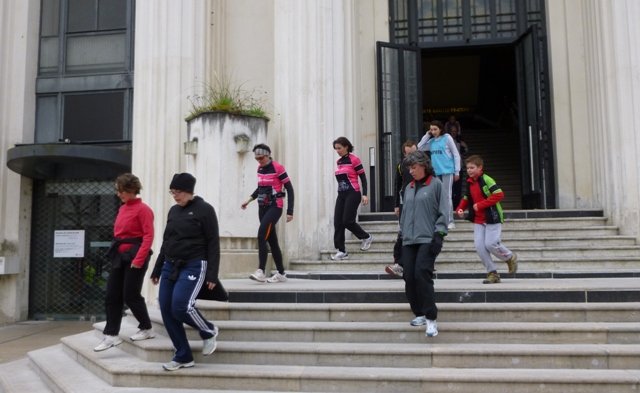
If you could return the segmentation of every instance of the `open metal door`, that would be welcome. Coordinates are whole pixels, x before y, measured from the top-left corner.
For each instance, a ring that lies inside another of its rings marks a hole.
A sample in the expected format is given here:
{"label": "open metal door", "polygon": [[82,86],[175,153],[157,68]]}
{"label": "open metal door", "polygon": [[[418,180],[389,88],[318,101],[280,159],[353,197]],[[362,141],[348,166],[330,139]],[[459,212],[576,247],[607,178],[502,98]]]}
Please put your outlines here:
{"label": "open metal door", "polygon": [[553,195],[554,191],[553,178],[553,158],[549,124],[547,116],[546,90],[544,82],[544,70],[541,63],[540,43],[538,39],[536,27],[530,27],[515,43],[515,49],[518,85],[518,118],[521,146],[521,155],[523,208],[530,209],[540,208],[544,209],[553,207]]}
{"label": "open metal door", "polygon": [[392,211],[394,206],[394,172],[397,164],[401,158],[401,146],[407,138],[415,139],[422,135],[421,58],[420,48],[414,46],[396,45],[388,43],[377,42],[377,75],[379,147],[379,166],[380,202],[378,211]]}

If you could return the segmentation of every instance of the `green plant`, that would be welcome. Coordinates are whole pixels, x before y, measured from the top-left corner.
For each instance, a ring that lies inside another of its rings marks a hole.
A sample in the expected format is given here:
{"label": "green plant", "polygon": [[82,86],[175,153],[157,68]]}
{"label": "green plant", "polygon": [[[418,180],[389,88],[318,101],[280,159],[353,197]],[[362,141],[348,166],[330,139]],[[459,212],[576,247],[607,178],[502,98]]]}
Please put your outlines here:
{"label": "green plant", "polygon": [[203,94],[198,94],[187,97],[191,104],[191,109],[185,120],[189,121],[204,113],[211,112],[223,112],[232,114],[249,116],[269,119],[265,108],[266,96],[267,92],[260,92],[254,89],[250,91],[244,89],[242,85],[236,85],[228,78],[215,78],[213,85],[206,85]]}

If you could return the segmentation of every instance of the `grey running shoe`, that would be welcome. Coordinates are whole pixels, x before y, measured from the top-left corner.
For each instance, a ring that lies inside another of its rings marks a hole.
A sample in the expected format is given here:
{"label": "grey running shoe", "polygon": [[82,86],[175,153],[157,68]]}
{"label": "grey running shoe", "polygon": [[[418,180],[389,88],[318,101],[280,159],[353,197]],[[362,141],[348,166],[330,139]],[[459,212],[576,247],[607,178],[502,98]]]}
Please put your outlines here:
{"label": "grey running shoe", "polygon": [[287,280],[286,274],[281,274],[278,272],[277,272],[273,274],[273,276],[268,279],[267,278],[267,282],[271,283],[286,282]]}
{"label": "grey running shoe", "polygon": [[349,258],[349,257],[348,253],[340,251],[339,250],[336,254],[331,256],[331,259],[336,261],[345,260]]}
{"label": "grey running shoe", "polygon": [[214,330],[213,335],[211,338],[205,339],[203,341],[203,345],[202,354],[206,356],[210,355],[214,352],[217,347],[217,343],[216,340],[219,330],[217,326],[214,326]]}
{"label": "grey running shoe", "polygon": [[432,320],[426,319],[426,323],[427,327],[426,328],[425,335],[428,337],[434,337],[438,335],[437,321],[436,320]]}
{"label": "grey running shoe", "polygon": [[427,320],[425,316],[417,316],[412,320],[410,321],[410,325],[413,326],[421,326],[426,324],[427,322]]}
{"label": "grey running shoe", "polygon": [[373,240],[373,236],[371,235],[369,235],[369,237],[365,239],[363,239],[361,245],[360,249],[363,251],[365,251],[369,249]]}
{"label": "grey running shoe", "polygon": [[186,362],[187,363],[182,363],[174,361],[172,361],[161,366],[167,371],[173,371],[177,370],[181,368],[189,368],[194,366],[194,361]]}
{"label": "grey running shoe", "polygon": [[266,282],[267,280],[267,278],[262,269],[257,269],[254,273],[250,275],[250,279],[260,282]]}

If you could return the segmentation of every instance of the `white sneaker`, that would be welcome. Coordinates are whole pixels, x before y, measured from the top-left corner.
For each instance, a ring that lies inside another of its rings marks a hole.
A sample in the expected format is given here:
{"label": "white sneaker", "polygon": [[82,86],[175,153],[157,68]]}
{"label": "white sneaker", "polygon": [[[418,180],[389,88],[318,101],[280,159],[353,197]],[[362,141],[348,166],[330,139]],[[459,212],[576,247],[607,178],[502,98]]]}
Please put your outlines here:
{"label": "white sneaker", "polygon": [[345,260],[349,258],[349,257],[348,253],[340,251],[339,250],[336,254],[331,256],[331,259],[334,260],[340,261],[341,260]]}
{"label": "white sneaker", "polygon": [[97,352],[103,351],[110,348],[118,345],[122,343],[122,339],[121,339],[117,336],[105,335],[103,340],[101,341],[99,345],[94,348],[94,351]]}
{"label": "white sneaker", "polygon": [[142,330],[142,329],[130,337],[130,340],[134,341],[138,341],[147,339],[151,339],[155,337],[155,333],[150,329]]}
{"label": "white sneaker", "polygon": [[267,278],[265,275],[263,270],[261,269],[257,269],[254,273],[250,275],[250,279],[260,282],[266,282]]}
{"label": "white sneaker", "polygon": [[363,251],[365,251],[369,249],[373,240],[373,236],[371,235],[369,235],[369,237],[365,239],[363,239],[361,245],[360,249]]}
{"label": "white sneaker", "polygon": [[425,316],[417,316],[412,320],[410,321],[410,325],[413,326],[420,326],[425,325],[427,320]]}
{"label": "white sneaker", "polygon": [[286,274],[281,274],[278,272],[277,272],[273,274],[273,276],[268,279],[267,278],[267,282],[272,283],[282,282],[286,282],[287,280]]}
{"label": "white sneaker", "polygon": [[454,222],[452,222],[448,224],[448,228],[449,230],[457,228],[456,227],[456,226]]}
{"label": "white sneaker", "polygon": [[215,350],[217,347],[217,343],[216,339],[219,332],[218,326],[214,326],[214,330],[213,335],[211,338],[205,339],[203,341],[203,345],[202,354],[205,356],[211,355]]}
{"label": "white sneaker", "polygon": [[187,363],[182,363],[174,361],[172,361],[161,366],[167,371],[173,371],[177,370],[181,368],[186,368],[193,367],[194,365],[194,361],[186,362]]}
{"label": "white sneaker", "polygon": [[426,323],[427,327],[426,328],[425,335],[428,337],[434,337],[438,335],[437,321],[436,320],[432,320],[426,319]]}

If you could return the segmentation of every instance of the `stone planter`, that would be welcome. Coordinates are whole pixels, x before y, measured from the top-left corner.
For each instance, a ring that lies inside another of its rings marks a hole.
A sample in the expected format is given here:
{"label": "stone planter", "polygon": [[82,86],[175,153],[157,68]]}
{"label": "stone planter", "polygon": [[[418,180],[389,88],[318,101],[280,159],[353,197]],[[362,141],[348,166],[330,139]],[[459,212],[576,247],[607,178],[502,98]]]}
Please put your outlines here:
{"label": "stone planter", "polygon": [[218,112],[203,113],[188,122],[187,140],[184,144],[184,152],[186,156],[186,171],[192,173],[197,179],[195,191],[214,207],[218,216],[221,241],[222,255],[220,272],[223,277],[245,276],[257,269],[257,244],[255,238],[259,223],[256,203],[250,205],[245,211],[239,207],[256,187],[256,172],[257,164],[253,157],[252,148],[256,143],[265,143],[267,135],[267,119]]}

